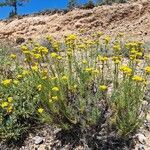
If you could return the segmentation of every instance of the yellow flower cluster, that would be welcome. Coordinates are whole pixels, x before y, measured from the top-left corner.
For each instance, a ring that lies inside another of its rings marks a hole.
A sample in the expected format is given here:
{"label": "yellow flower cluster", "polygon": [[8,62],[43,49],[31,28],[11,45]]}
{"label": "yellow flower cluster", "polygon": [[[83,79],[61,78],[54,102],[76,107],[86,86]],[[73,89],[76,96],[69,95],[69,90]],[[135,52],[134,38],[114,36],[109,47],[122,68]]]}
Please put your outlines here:
{"label": "yellow flower cluster", "polygon": [[115,64],[119,64],[121,61],[122,57],[120,56],[113,56],[112,59]]}
{"label": "yellow flower cluster", "polygon": [[12,54],[11,53],[10,58],[15,59],[17,58],[16,54]]}
{"label": "yellow flower cluster", "polygon": [[136,75],[132,77],[132,80],[139,82],[141,82],[145,80],[141,77]]}
{"label": "yellow flower cluster", "polygon": [[98,56],[98,60],[104,63],[104,62],[108,61],[108,57],[105,56],[103,57],[99,55]]}
{"label": "yellow flower cluster", "polygon": [[113,50],[117,52],[121,50],[121,48],[120,44],[116,44],[113,46]]}
{"label": "yellow flower cluster", "polygon": [[106,45],[108,45],[111,39],[111,37],[110,36],[106,36],[104,39]]}
{"label": "yellow flower cluster", "polygon": [[13,104],[12,106],[13,98],[14,97],[9,97],[8,96],[7,101],[2,101],[1,103],[1,107],[4,109],[6,109],[7,113],[11,113],[13,109]]}
{"label": "yellow flower cluster", "polygon": [[2,81],[1,84],[7,87],[8,86],[11,84],[12,80],[13,79],[6,79]]}
{"label": "yellow flower cluster", "polygon": [[42,85],[40,83],[37,87],[37,90],[40,91],[42,90]]}
{"label": "yellow flower cluster", "polygon": [[120,69],[124,74],[130,76],[132,73],[132,69],[127,66],[121,66]]}
{"label": "yellow flower cluster", "polygon": [[148,66],[144,68],[145,72],[148,74],[150,74],[150,66]]}

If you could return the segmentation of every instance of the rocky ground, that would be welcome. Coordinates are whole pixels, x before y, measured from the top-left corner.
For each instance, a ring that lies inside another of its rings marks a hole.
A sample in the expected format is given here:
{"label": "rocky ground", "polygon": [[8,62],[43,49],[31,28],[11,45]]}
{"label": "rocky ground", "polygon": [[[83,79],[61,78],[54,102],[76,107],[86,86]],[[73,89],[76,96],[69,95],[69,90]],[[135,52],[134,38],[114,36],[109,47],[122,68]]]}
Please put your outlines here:
{"label": "rocky ground", "polygon": [[107,34],[115,35],[119,32],[124,32],[128,37],[132,37],[143,40],[149,43],[150,39],[150,0],[141,0],[137,2],[128,3],[124,4],[115,4],[111,6],[102,6],[96,7],[92,9],[87,10],[79,9],[75,9],[66,13],[61,12],[53,14],[43,13],[36,15],[28,15],[24,17],[18,17],[13,19],[1,20],[0,23],[0,39],[8,39],[14,41],[18,38],[22,38],[26,39],[32,38],[36,38],[47,35],[52,35],[56,37],[61,37],[67,34],[72,33],[79,33],[80,29],[85,29],[87,34],[88,33],[97,31],[101,31]]}
{"label": "rocky ground", "polygon": [[[43,125],[45,126],[36,127],[33,129],[31,129],[35,132],[32,132],[28,135],[26,140],[25,141],[21,143],[11,144],[6,146],[5,144],[1,144],[0,146],[0,150],[88,150],[88,148],[83,144],[84,142],[81,143],[81,141],[79,142],[76,136],[77,133],[73,131],[67,132],[62,132],[58,129],[47,125]],[[95,135],[95,139],[90,141],[93,145],[97,144],[97,142],[102,146],[95,149],[101,150],[150,150],[150,114],[145,122],[145,123],[140,129],[137,133],[137,134],[133,136],[130,140],[130,141],[125,142],[121,140],[117,139],[112,139],[113,135],[109,135],[110,140],[106,142],[106,138],[103,136],[98,137],[100,136]],[[102,130],[99,134],[100,134],[104,133],[103,132]]]}

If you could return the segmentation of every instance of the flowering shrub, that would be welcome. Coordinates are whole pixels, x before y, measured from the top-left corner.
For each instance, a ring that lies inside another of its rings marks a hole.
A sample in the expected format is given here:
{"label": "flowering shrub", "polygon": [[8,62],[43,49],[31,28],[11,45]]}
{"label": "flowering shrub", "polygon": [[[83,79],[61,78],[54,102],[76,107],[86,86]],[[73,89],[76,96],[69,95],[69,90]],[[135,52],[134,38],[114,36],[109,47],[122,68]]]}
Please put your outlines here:
{"label": "flowering shrub", "polygon": [[[123,41],[123,34],[119,34],[114,40],[109,36],[102,38],[102,33],[99,32],[92,35],[91,39],[77,37],[77,35],[71,34],[61,41],[57,41],[50,36],[46,37],[52,46],[53,52],[52,52],[46,47],[40,45],[33,41],[21,47],[21,51],[24,59],[20,61],[17,55],[13,54],[10,55],[11,61],[9,68],[15,68],[12,72],[11,76],[4,76],[3,73],[0,77],[1,81],[0,90],[0,107],[0,121],[1,125],[0,134],[3,138],[14,137],[21,133],[21,129],[27,127],[25,124],[28,124],[29,120],[36,120],[38,114],[38,118],[42,121],[55,125],[64,129],[68,129],[72,128],[77,124],[82,130],[98,124],[102,121],[104,111],[111,109],[112,113],[110,118],[107,118],[110,126],[115,126],[117,133],[121,136],[127,136],[135,131],[142,123],[146,115],[146,110],[141,113],[141,107],[144,95],[147,88],[150,72],[150,58],[148,54],[144,54],[144,45],[140,42]],[[108,57],[111,53],[112,57]],[[101,105],[102,101],[105,105]]]}

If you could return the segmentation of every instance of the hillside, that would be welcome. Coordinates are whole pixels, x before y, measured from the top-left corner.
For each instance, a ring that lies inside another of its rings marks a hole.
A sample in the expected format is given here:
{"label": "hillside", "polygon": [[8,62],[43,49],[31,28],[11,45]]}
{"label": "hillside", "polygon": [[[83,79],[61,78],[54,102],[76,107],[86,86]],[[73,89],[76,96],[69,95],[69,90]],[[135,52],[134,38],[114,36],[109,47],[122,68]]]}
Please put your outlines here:
{"label": "hillside", "polygon": [[115,4],[111,6],[101,6],[88,10],[76,9],[64,14],[62,13],[58,13],[51,15],[31,15],[14,19],[8,20],[0,20],[0,39],[4,39],[15,40],[18,36],[26,39],[38,37],[49,34],[53,35],[57,37],[61,37],[63,35],[74,32],[74,33],[78,33],[80,29],[85,29],[89,33],[95,31],[101,31],[107,34],[115,34],[119,32],[125,32],[129,36],[133,36],[139,39],[143,39],[145,41],[150,41],[150,0],[145,0],[143,1],[124,4]]}

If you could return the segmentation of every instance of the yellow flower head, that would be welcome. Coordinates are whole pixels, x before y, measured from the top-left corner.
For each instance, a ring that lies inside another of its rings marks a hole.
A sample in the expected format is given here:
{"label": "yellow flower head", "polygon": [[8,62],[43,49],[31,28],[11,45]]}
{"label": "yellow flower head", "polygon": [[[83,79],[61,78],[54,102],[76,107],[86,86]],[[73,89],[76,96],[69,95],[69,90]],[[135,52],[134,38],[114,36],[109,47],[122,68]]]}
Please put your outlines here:
{"label": "yellow flower head", "polygon": [[121,48],[119,44],[115,44],[113,47],[113,50],[116,51],[120,51],[121,49]]}
{"label": "yellow flower head", "polygon": [[62,60],[62,56],[57,56],[58,61],[59,60]]}
{"label": "yellow flower head", "polygon": [[104,62],[108,61],[108,57],[103,57],[99,55],[98,58],[98,60],[102,61],[100,62]]}
{"label": "yellow flower head", "polygon": [[43,76],[42,79],[42,80],[46,80],[48,77],[47,76]]}
{"label": "yellow flower head", "polygon": [[53,95],[52,100],[57,101],[58,100],[58,96],[54,96]]}
{"label": "yellow flower head", "polygon": [[92,73],[93,69],[94,68],[87,68],[86,67],[85,72],[90,73]]}
{"label": "yellow flower head", "polygon": [[91,72],[94,74],[99,74],[100,73],[98,69],[95,69]]}
{"label": "yellow flower head", "polygon": [[132,71],[132,69],[127,66],[121,66],[120,69],[123,73],[127,75],[131,75]]}
{"label": "yellow flower head", "polygon": [[15,59],[16,59],[17,56],[15,54],[11,54],[10,57],[10,58]]}
{"label": "yellow flower head", "polygon": [[78,49],[82,49],[80,50],[85,49],[86,49],[86,45],[84,44],[80,44],[79,46],[78,44]]}
{"label": "yellow flower head", "polygon": [[130,60],[134,60],[138,57],[137,56],[136,54],[133,54],[129,56],[130,58]]}
{"label": "yellow flower head", "polygon": [[119,64],[120,62],[120,60],[115,60],[114,62],[115,64]]}
{"label": "yellow flower head", "polygon": [[67,81],[68,79],[68,77],[64,75],[64,77],[63,75],[61,79],[64,81]]}
{"label": "yellow flower head", "polygon": [[7,99],[10,104],[13,100],[13,97],[8,97]]}
{"label": "yellow flower head", "polygon": [[47,76],[48,74],[48,69],[45,69],[41,71],[41,73],[43,76]]}
{"label": "yellow flower head", "polygon": [[59,88],[58,87],[54,87],[53,86],[52,91],[58,92],[59,90]]}
{"label": "yellow flower head", "polygon": [[113,61],[118,60],[120,60],[121,62],[122,57],[120,56],[113,56],[112,59]]}
{"label": "yellow flower head", "polygon": [[35,65],[31,67],[32,70],[36,72],[38,71],[38,67],[39,66]]}
{"label": "yellow flower head", "polygon": [[23,70],[22,75],[25,76],[29,74],[29,71],[27,70]]}
{"label": "yellow flower head", "polygon": [[19,83],[19,81],[17,80],[13,80],[13,83],[16,85],[20,84]]}
{"label": "yellow flower head", "polygon": [[145,72],[148,74],[150,74],[150,66],[148,66],[144,68]]}
{"label": "yellow flower head", "polygon": [[132,80],[139,82],[141,82],[145,80],[141,77],[136,75],[132,77]]}
{"label": "yellow flower head", "polygon": [[40,83],[37,87],[37,90],[40,91],[42,90],[42,85]]}
{"label": "yellow flower head", "polygon": [[141,57],[143,55],[142,52],[138,52],[136,53],[137,57]]}
{"label": "yellow flower head", "polygon": [[105,85],[100,85],[99,88],[100,91],[106,91],[107,90],[107,86]]}
{"label": "yellow flower head", "polygon": [[109,43],[111,39],[111,37],[110,36],[106,36],[104,39],[106,45],[109,44]]}
{"label": "yellow flower head", "polygon": [[75,89],[77,89],[78,86],[76,84],[72,87]]}
{"label": "yellow flower head", "polygon": [[54,52],[49,55],[53,58],[56,58],[58,56],[57,53]]}
{"label": "yellow flower head", "polygon": [[132,48],[131,50],[131,54],[136,54],[138,52],[134,49],[136,48]]}
{"label": "yellow flower head", "polygon": [[7,108],[7,112],[10,113],[12,112],[13,108],[14,107],[10,106]]}
{"label": "yellow flower head", "polygon": [[40,59],[42,57],[41,54],[33,54],[33,57],[36,59]]}
{"label": "yellow flower head", "polygon": [[69,51],[67,53],[68,57],[72,57],[73,53]]}
{"label": "yellow flower head", "polygon": [[57,79],[57,77],[51,77],[50,80],[54,80],[53,81]]}
{"label": "yellow flower head", "polygon": [[85,42],[88,47],[89,47],[95,44],[95,42],[91,40],[86,40]]}
{"label": "yellow flower head", "polygon": [[3,84],[5,86],[9,86],[11,84],[12,80],[13,79],[7,79],[5,80],[4,80],[0,83]]}
{"label": "yellow flower head", "polygon": [[115,64],[119,64],[121,61],[121,57],[117,57],[115,55],[112,59]]}
{"label": "yellow flower head", "polygon": [[52,36],[47,36],[46,38],[50,43],[53,39]]}
{"label": "yellow flower head", "polygon": [[38,111],[39,113],[43,113],[44,109],[43,108],[39,108]]}
{"label": "yellow flower head", "polygon": [[40,53],[47,54],[48,53],[48,49],[46,47],[40,46],[38,49]]}
{"label": "yellow flower head", "polygon": [[73,34],[69,34],[71,35],[67,36],[66,40],[69,41],[75,41],[77,39],[77,35]]}
{"label": "yellow flower head", "polygon": [[34,47],[39,48],[40,46],[40,44],[38,43],[34,43]]}
{"label": "yellow flower head", "polygon": [[87,60],[83,60],[82,62],[83,64],[87,64],[88,63]]}
{"label": "yellow flower head", "polygon": [[85,31],[86,30],[82,28],[78,31],[81,33],[84,33]]}
{"label": "yellow flower head", "polygon": [[7,102],[2,102],[1,107],[4,108],[8,106],[10,104]]}
{"label": "yellow flower head", "polygon": [[125,34],[120,32],[120,34],[119,32],[117,36],[120,37],[120,38],[124,36]]}
{"label": "yellow flower head", "polygon": [[17,79],[20,79],[24,77],[20,74],[18,74],[17,77]]}
{"label": "yellow flower head", "polygon": [[103,32],[98,31],[97,34],[98,37],[101,37],[103,34]]}
{"label": "yellow flower head", "polygon": [[57,41],[53,41],[52,46],[55,51],[59,51],[60,45],[61,44]]}
{"label": "yellow flower head", "polygon": [[30,55],[31,53],[28,49],[27,51],[23,51],[24,54],[26,55]]}
{"label": "yellow flower head", "polygon": [[24,46],[21,46],[21,50],[24,51],[28,51],[29,50],[27,46],[26,45],[22,45]]}
{"label": "yellow flower head", "polygon": [[145,80],[143,83],[147,86],[148,84],[149,86],[149,82]]}

